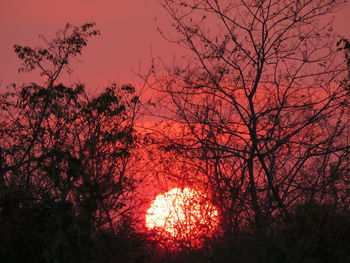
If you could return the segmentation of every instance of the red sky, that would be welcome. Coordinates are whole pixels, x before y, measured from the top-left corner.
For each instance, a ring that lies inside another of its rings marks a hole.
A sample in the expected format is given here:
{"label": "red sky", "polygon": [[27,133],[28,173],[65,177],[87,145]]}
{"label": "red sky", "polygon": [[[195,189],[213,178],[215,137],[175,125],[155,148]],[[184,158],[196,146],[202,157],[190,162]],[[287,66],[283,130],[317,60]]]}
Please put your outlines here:
{"label": "red sky", "polygon": [[[101,89],[109,82],[114,81],[118,83],[135,82],[137,78],[131,69],[137,71],[140,61],[146,70],[152,55],[170,58],[174,53],[174,46],[166,42],[158,33],[153,18],[158,17],[162,22],[165,14],[156,0],[62,0],[58,1],[38,0],[0,0],[0,30],[1,34],[0,47],[1,56],[0,63],[0,89],[12,82],[18,83],[33,80],[33,74],[22,73],[19,77],[17,70],[20,63],[12,49],[13,44],[30,45],[34,46],[39,44],[38,35],[43,34],[50,38],[56,30],[61,28],[68,22],[77,25],[87,22],[97,22],[97,28],[101,30],[102,35],[91,41],[80,59],[83,63],[75,64],[73,68],[74,72],[70,80],[74,82],[79,80],[87,84],[90,89]],[[335,29],[338,33],[350,38],[350,25],[348,17],[350,13],[350,2],[337,14],[335,21]]]}

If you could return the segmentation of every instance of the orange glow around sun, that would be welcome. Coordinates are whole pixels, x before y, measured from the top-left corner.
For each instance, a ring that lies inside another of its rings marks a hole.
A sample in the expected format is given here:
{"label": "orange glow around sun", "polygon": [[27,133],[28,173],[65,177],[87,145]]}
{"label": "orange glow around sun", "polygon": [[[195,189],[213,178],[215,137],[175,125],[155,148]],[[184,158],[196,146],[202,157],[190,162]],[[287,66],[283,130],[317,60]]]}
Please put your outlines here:
{"label": "orange glow around sun", "polygon": [[207,197],[203,194],[195,190],[188,188],[181,189],[175,188],[165,193],[159,195],[153,201],[150,207],[147,211],[146,218],[146,226],[153,234],[154,239],[161,245],[169,249],[176,250],[184,248],[202,248],[205,241],[213,237],[218,229],[219,221],[218,211],[214,205],[210,203]]}

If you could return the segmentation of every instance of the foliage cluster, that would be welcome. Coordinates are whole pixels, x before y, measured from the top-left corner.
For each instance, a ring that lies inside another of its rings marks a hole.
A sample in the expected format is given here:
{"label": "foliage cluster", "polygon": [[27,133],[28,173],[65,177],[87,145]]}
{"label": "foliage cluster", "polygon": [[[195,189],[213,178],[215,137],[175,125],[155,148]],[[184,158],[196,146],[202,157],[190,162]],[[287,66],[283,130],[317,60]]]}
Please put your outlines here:
{"label": "foliage cluster", "polygon": [[76,28],[68,24],[63,30],[59,31],[54,39],[46,43],[48,48],[33,48],[14,45],[15,52],[22,61],[21,71],[31,71],[37,69],[46,80],[43,85],[32,83],[21,86],[12,85],[0,98],[0,189],[1,256],[9,262],[96,262],[102,259],[107,262],[117,257],[111,253],[116,249],[108,251],[107,246],[119,247],[119,257],[131,257],[130,249],[137,249],[140,245],[133,236],[132,224],[127,225],[122,223],[128,218],[133,205],[132,196],[136,179],[130,168],[130,158],[136,146],[137,137],[134,125],[138,114],[139,100],[132,85],[119,86],[112,84],[96,97],[92,97],[87,94],[83,84],[67,86],[59,82],[59,78],[68,68],[70,60],[81,53],[89,38],[100,33],[94,29],[94,24],[86,24]]}

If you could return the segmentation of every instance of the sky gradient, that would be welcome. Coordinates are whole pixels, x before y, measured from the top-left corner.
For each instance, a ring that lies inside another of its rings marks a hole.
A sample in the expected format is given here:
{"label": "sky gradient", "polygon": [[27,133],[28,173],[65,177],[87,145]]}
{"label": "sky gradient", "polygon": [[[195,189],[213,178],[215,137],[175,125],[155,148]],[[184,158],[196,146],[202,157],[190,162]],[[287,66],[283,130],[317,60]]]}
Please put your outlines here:
{"label": "sky gradient", "polygon": [[[0,30],[1,34],[0,49],[1,54],[0,67],[0,90],[12,82],[20,83],[32,81],[35,75],[23,73],[19,76],[17,72],[20,62],[12,48],[13,44],[36,46],[41,44],[38,35],[43,34],[50,39],[57,30],[63,27],[68,22],[74,25],[80,25],[87,22],[96,22],[98,28],[101,32],[101,36],[91,41],[77,62],[73,63],[73,74],[68,79],[72,82],[80,81],[87,84],[90,89],[101,90],[108,82],[127,83],[134,83],[139,81],[133,71],[138,71],[140,64],[143,70],[147,69],[152,56],[160,56],[166,58],[171,58],[177,50],[174,46],[164,40],[157,31],[154,18],[158,18],[161,24],[164,24],[165,13],[156,0],[64,0],[58,1],[36,0],[0,0]],[[335,32],[350,38],[350,28],[349,23],[350,5],[349,3],[339,11],[335,18]]]}

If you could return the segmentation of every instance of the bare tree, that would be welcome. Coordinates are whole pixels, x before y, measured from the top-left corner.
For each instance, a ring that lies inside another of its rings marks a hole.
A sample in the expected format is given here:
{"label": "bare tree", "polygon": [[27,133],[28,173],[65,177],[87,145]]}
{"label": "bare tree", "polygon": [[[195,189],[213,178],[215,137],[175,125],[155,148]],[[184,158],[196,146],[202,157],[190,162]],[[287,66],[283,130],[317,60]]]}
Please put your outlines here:
{"label": "bare tree", "polygon": [[263,236],[265,227],[275,219],[288,219],[294,204],[310,200],[328,202],[344,189],[346,175],[338,172],[348,168],[349,145],[345,128],[349,125],[348,106],[349,90],[340,84],[346,73],[346,64],[336,49],[336,38],[331,24],[327,18],[345,3],[345,1],[323,0],[249,0],[231,1],[205,0],[201,1],[181,0],[162,0],[162,4],[174,29],[174,34],[161,32],[166,39],[189,50],[190,55],[168,67],[162,77],[157,69],[152,86],[168,95],[166,101],[169,111],[166,116],[184,128],[182,137],[168,136],[168,149],[175,149],[201,170],[214,193],[221,208],[228,229],[243,223],[254,223],[258,235]]}

